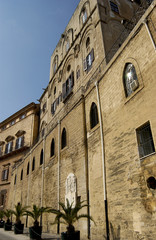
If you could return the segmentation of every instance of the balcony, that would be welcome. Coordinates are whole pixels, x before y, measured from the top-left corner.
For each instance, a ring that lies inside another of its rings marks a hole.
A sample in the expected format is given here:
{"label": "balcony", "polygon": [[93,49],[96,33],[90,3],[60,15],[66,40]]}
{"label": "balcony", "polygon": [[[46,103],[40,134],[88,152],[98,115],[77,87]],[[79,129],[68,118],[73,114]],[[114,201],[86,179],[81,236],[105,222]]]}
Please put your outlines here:
{"label": "balcony", "polygon": [[30,144],[31,143],[26,142],[21,145],[21,146],[16,144],[16,145],[12,147],[9,151],[6,151],[5,148],[3,152],[2,150],[0,153],[0,160],[1,160],[3,159],[11,156],[22,152],[27,150],[28,148],[29,150]]}

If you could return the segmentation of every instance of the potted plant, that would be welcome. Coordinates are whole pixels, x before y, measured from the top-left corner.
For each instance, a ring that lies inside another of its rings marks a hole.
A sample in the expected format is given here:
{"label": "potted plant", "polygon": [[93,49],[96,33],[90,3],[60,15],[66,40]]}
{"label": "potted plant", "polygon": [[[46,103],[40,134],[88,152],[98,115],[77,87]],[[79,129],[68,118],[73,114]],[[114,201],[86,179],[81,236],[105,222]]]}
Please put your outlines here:
{"label": "potted plant", "polygon": [[4,212],[4,214],[7,218],[7,220],[4,225],[4,230],[9,231],[12,229],[12,223],[10,219],[12,215],[12,210],[8,209],[7,208]]}
{"label": "potted plant", "polygon": [[91,220],[94,221],[91,216],[90,216],[87,214],[82,214],[78,215],[78,212],[83,208],[88,206],[88,204],[83,204],[85,201],[80,202],[76,203],[75,207],[73,207],[73,203],[70,204],[67,198],[67,207],[64,203],[60,202],[59,203],[62,209],[62,211],[54,209],[51,209],[50,212],[56,215],[55,219],[54,224],[62,223],[67,225],[67,231],[62,233],[61,234],[61,239],[64,240],[80,240],[80,231],[75,231],[75,228],[73,224],[78,220],[82,218],[86,218]]}
{"label": "potted plant", "polygon": [[20,218],[25,215],[26,215],[26,209],[28,208],[27,206],[23,207],[22,208],[22,204],[18,203],[19,204],[15,205],[15,210],[12,211],[12,212],[16,217],[16,221],[14,225],[14,233],[17,234],[23,234],[24,224],[21,223],[21,219]]}
{"label": "potted plant", "polygon": [[3,228],[4,226],[5,221],[3,219],[4,215],[4,211],[2,210],[0,210],[0,228]]}
{"label": "potted plant", "polygon": [[47,207],[38,207],[35,205],[33,205],[33,210],[31,211],[26,210],[28,211],[26,211],[27,215],[33,218],[34,220],[34,225],[31,227],[29,227],[30,239],[41,239],[42,230],[42,226],[39,226],[39,217],[43,215],[42,214],[45,212],[48,212],[49,208]]}

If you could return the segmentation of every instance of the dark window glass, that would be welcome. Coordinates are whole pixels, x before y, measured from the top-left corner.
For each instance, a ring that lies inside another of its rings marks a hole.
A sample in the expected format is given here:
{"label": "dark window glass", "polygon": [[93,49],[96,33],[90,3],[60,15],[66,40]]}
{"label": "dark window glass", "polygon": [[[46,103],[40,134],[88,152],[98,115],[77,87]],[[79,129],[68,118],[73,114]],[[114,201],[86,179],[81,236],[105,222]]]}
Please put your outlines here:
{"label": "dark window glass", "polygon": [[9,169],[7,168],[8,169],[4,169],[2,172],[2,181],[7,180],[8,180]]}
{"label": "dark window glass", "polygon": [[110,4],[111,10],[117,13],[119,13],[119,10],[117,4],[114,3],[110,1]]}
{"label": "dark window glass", "polygon": [[130,96],[134,91],[135,93],[135,90],[139,87],[139,83],[137,77],[136,71],[134,65],[130,63],[127,63],[124,70],[124,74],[123,78],[124,82],[125,93],[126,97]]}
{"label": "dark window glass", "polygon": [[23,168],[21,171],[21,178],[19,179],[23,180]]}
{"label": "dark window glass", "polygon": [[14,181],[14,185],[16,185],[16,183],[17,175],[15,175]]}
{"label": "dark window glass", "polygon": [[88,37],[86,41],[86,48],[88,48],[90,44],[90,38]]}
{"label": "dark window glass", "polygon": [[66,145],[67,144],[66,141],[66,130],[67,129],[63,128],[61,142],[61,148],[63,149]]}
{"label": "dark window glass", "polygon": [[43,163],[43,149],[41,150],[40,159],[40,165],[44,164]]}
{"label": "dark window glass", "polygon": [[27,175],[29,175],[29,163],[28,161],[27,168]]}
{"label": "dark window glass", "polygon": [[32,171],[36,170],[35,169],[35,157],[33,158],[32,167]]}
{"label": "dark window glass", "polygon": [[138,129],[136,130],[138,143],[139,154],[140,158],[150,154],[154,152],[155,152],[155,150],[152,134],[150,124],[149,122],[147,123]]}
{"label": "dark window glass", "polygon": [[90,115],[90,123],[91,129],[95,127],[99,122],[98,117],[98,112],[96,104],[93,102],[91,106]]}
{"label": "dark window glass", "polygon": [[51,151],[50,155],[51,157],[54,156],[55,152],[55,143],[54,139],[52,139],[51,146]]}

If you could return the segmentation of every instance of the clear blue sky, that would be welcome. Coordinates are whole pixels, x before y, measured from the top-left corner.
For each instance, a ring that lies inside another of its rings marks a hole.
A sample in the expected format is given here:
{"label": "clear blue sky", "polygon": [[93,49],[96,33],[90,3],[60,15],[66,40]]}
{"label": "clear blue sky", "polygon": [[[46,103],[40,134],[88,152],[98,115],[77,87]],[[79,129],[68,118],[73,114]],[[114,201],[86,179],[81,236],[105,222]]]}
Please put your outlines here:
{"label": "clear blue sky", "polygon": [[0,0],[0,90],[0,122],[1,122],[25,106],[32,102],[37,102],[43,92],[42,88],[46,88],[49,82],[50,62],[50,57],[67,25],[80,0]]}

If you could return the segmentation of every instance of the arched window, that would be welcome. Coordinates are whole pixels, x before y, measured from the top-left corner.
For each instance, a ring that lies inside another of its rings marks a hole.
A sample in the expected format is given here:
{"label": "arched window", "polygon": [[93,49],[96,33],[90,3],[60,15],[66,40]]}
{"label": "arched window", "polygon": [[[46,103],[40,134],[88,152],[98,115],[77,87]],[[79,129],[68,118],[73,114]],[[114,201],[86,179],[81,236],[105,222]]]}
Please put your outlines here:
{"label": "arched window", "polygon": [[62,131],[61,145],[61,149],[63,149],[66,145],[67,144],[66,139],[66,129],[64,127]]}
{"label": "arched window", "polygon": [[86,9],[83,9],[82,14],[82,19],[83,25],[87,20],[87,13]]}
{"label": "arched window", "polygon": [[29,163],[28,161],[27,168],[27,175],[29,175]]}
{"label": "arched window", "polygon": [[90,115],[90,125],[91,129],[95,127],[99,122],[98,117],[98,112],[96,104],[93,102],[91,106]]}
{"label": "arched window", "polygon": [[44,164],[43,163],[43,149],[41,150],[40,159],[40,165]]}
{"label": "arched window", "polygon": [[19,179],[23,180],[23,168],[21,171],[21,178]]}
{"label": "arched window", "polygon": [[70,47],[69,39],[66,44],[66,51],[67,53],[69,49]]}
{"label": "arched window", "polygon": [[56,93],[56,87],[55,85],[54,92],[54,96]]}
{"label": "arched window", "polygon": [[32,167],[32,171],[36,170],[35,169],[35,157],[33,157]]}
{"label": "arched window", "polygon": [[126,97],[130,96],[139,86],[139,84],[135,68],[133,64],[131,63],[127,63],[125,66],[123,75],[123,79],[125,92]]}
{"label": "arched window", "polygon": [[14,184],[15,186],[16,184],[17,175],[15,173]]}
{"label": "arched window", "polygon": [[91,38],[87,37],[86,44],[86,48],[88,48],[90,44],[90,39]]}
{"label": "arched window", "polygon": [[51,144],[51,146],[50,157],[54,156],[55,152],[55,142],[53,137]]}

